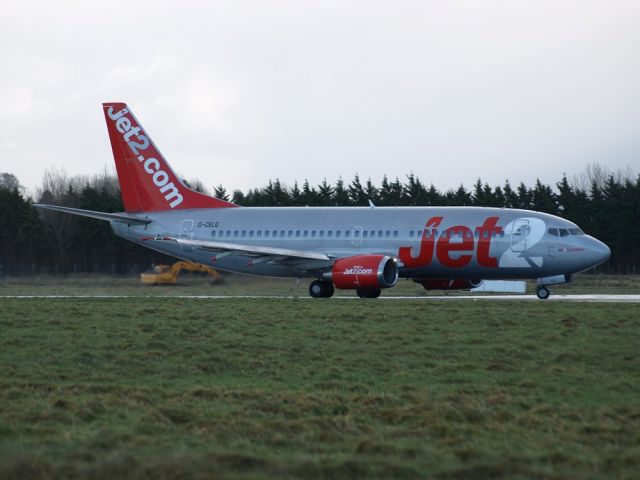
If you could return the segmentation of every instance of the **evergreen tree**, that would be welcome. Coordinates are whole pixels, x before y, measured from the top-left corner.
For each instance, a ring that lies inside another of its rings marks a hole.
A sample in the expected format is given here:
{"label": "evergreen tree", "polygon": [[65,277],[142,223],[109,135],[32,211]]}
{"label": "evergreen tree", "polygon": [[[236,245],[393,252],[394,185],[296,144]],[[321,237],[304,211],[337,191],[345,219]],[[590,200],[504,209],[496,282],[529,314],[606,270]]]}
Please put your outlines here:
{"label": "evergreen tree", "polygon": [[518,185],[517,194],[518,198],[516,206],[518,208],[530,210],[533,204],[532,201],[532,195],[531,190],[527,188],[525,184],[522,182]]}
{"label": "evergreen tree", "polygon": [[229,196],[225,188],[220,184],[218,186],[214,188],[214,196],[220,200],[229,201]]}
{"label": "evergreen tree", "polygon": [[309,181],[306,178],[303,185],[302,194],[302,204],[308,206],[316,206],[320,205],[318,193],[316,189],[310,185]]}
{"label": "evergreen tree", "polygon": [[352,205],[350,200],[349,193],[345,187],[344,182],[340,176],[336,183],[334,190],[334,205],[339,206],[347,206]]}
{"label": "evergreen tree", "polygon": [[532,210],[553,214],[557,214],[557,205],[556,196],[550,186],[541,183],[538,178],[534,187],[531,192],[532,204]]}
{"label": "evergreen tree", "polygon": [[504,201],[502,206],[509,208],[518,208],[519,204],[519,198],[517,193],[513,191],[508,180],[505,183],[503,191],[504,193]]}
{"label": "evergreen tree", "polygon": [[289,205],[294,206],[305,206],[306,204],[304,201],[302,193],[298,186],[297,180],[294,184],[289,193],[289,199],[290,197]]}
{"label": "evergreen tree", "polygon": [[353,205],[359,206],[363,206],[368,205],[368,201],[367,196],[360,181],[358,173],[356,173],[353,179],[348,188],[349,197]]}
{"label": "evergreen tree", "polygon": [[333,188],[330,184],[329,185],[325,177],[322,182],[318,187],[317,193],[318,201],[318,205],[325,206],[330,206],[335,204],[334,197],[335,192]]}
{"label": "evergreen tree", "polygon": [[379,192],[377,188],[372,182],[370,178],[366,181],[365,188],[364,187],[366,197],[368,201],[373,201],[374,205],[378,205],[379,203]]}
{"label": "evergreen tree", "polygon": [[429,205],[427,198],[427,191],[423,183],[412,173],[407,176],[407,182],[405,185],[403,198],[405,204],[412,206]]}

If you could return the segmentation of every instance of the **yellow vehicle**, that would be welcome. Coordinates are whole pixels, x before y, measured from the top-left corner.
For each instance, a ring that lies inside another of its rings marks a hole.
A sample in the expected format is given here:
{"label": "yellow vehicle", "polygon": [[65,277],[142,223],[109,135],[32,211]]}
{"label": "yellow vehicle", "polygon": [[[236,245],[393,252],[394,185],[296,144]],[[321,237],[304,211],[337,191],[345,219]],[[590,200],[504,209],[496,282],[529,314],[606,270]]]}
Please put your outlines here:
{"label": "yellow vehicle", "polygon": [[140,274],[140,279],[143,284],[154,285],[165,285],[176,284],[178,276],[182,270],[205,272],[211,278],[210,283],[221,282],[221,275],[213,268],[197,263],[185,261],[179,261],[171,265],[156,265],[153,272]]}

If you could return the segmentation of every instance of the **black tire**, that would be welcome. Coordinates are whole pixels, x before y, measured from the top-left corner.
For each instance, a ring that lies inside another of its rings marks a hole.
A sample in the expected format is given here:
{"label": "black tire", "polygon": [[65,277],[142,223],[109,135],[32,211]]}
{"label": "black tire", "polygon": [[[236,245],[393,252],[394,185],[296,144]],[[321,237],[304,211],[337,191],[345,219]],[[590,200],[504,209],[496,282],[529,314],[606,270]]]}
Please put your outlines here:
{"label": "black tire", "polygon": [[321,298],[323,297],[324,289],[323,282],[319,281],[320,280],[315,280],[310,284],[309,289],[309,295],[313,298]]}
{"label": "black tire", "polygon": [[371,289],[369,292],[369,296],[366,298],[378,298],[381,294],[381,289]]}
{"label": "black tire", "polygon": [[359,298],[377,298],[381,295],[381,290],[379,289],[368,289],[363,288],[359,289],[356,289],[356,294],[357,294]]}
{"label": "black tire", "polygon": [[324,298],[329,298],[333,296],[335,291],[334,286],[332,283],[326,283],[325,285],[326,287],[325,294]]}
{"label": "black tire", "polygon": [[320,280],[315,280],[310,284],[309,289],[309,293],[312,298],[327,298],[331,297],[334,293],[334,287],[332,283],[325,282]]}
{"label": "black tire", "polygon": [[536,291],[536,294],[539,299],[544,300],[548,299],[550,295],[550,293],[549,289],[543,286],[542,287],[538,287]]}

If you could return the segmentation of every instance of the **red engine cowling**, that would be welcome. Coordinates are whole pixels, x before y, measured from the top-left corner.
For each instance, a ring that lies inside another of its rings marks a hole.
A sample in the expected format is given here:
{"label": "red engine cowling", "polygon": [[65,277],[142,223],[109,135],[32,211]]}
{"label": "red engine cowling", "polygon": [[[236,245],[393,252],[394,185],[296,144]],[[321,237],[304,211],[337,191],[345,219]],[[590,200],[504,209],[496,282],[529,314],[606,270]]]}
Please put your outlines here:
{"label": "red engine cowling", "polygon": [[482,284],[482,280],[456,279],[414,279],[414,282],[421,284],[425,290],[467,290],[478,287]]}
{"label": "red engine cowling", "polygon": [[324,275],[325,279],[331,280],[336,288],[341,289],[374,289],[389,288],[395,286],[398,280],[398,267],[395,259],[388,256],[377,254],[367,254],[343,258],[336,260],[331,271]]}

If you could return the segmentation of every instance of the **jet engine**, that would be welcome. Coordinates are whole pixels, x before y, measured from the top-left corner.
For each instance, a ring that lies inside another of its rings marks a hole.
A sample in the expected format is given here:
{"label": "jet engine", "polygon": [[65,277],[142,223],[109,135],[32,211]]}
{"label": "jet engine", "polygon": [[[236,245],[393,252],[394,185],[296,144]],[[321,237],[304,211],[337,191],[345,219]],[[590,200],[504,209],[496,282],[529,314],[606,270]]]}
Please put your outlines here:
{"label": "jet engine", "polygon": [[456,279],[414,279],[414,282],[421,284],[425,290],[468,290],[479,287],[482,283],[482,280]]}
{"label": "jet engine", "polygon": [[377,254],[367,254],[337,259],[334,264],[331,271],[324,274],[324,279],[329,280],[339,289],[377,289],[394,287],[397,283],[398,279],[398,267],[394,258],[388,256]]}

